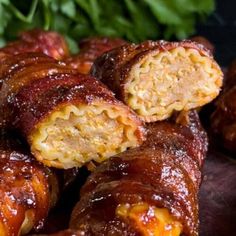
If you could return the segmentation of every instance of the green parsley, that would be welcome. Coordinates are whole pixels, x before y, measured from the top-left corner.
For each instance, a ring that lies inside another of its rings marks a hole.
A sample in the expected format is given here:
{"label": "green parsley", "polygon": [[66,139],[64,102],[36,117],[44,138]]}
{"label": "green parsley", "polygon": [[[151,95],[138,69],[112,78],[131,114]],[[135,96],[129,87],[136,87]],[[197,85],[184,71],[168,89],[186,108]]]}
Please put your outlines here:
{"label": "green parsley", "polygon": [[54,30],[64,35],[69,43],[72,53],[78,50],[76,41],[84,37],[97,35],[106,36],[121,37],[131,41],[138,42],[147,39],[158,39],[163,38],[168,39],[172,37],[179,39],[185,38],[194,33],[195,25],[198,20],[203,19],[215,9],[214,0],[19,0],[0,0],[0,46],[4,45],[7,41],[15,39],[20,32],[34,28],[42,28],[46,30]]}

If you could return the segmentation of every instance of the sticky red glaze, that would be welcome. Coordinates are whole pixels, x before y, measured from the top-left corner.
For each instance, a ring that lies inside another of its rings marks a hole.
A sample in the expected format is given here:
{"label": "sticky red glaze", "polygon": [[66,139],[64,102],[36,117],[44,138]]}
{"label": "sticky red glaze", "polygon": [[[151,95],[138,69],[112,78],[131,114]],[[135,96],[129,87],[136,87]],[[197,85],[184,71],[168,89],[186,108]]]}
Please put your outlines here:
{"label": "sticky red glaze", "polygon": [[35,230],[42,228],[45,219],[51,206],[52,201],[51,197],[54,193],[50,192],[51,184],[56,184],[51,182],[54,173],[46,167],[35,161],[33,157],[24,150],[18,140],[7,137],[5,134],[1,134],[0,141],[0,216],[0,222],[3,226],[3,232],[1,231],[1,235],[12,236],[17,236],[25,217],[25,213],[30,209],[32,212],[31,218],[33,222],[33,226]]}
{"label": "sticky red glaze", "polygon": [[113,94],[103,85],[93,77],[79,74],[74,75],[72,74],[56,74],[37,80],[22,88],[14,98],[10,106],[16,116],[12,123],[27,137],[40,121],[52,112],[67,104],[72,104],[76,105],[83,104],[88,104],[104,102],[115,105],[124,107],[127,110],[128,116],[132,117],[133,122],[136,122],[140,128],[136,135],[139,138],[140,142],[144,139],[144,134],[141,121],[136,116],[130,109],[114,98]]}
{"label": "sticky red glaze", "polygon": [[[76,231],[74,231],[69,229],[67,230],[62,231],[52,234],[49,235],[52,236],[85,236],[85,235],[82,230],[81,232],[79,231],[74,230]],[[40,235],[43,236],[48,236],[46,235]]]}
{"label": "sticky red glaze", "polygon": [[13,56],[6,55],[6,56],[1,58],[0,75],[0,107],[4,112],[0,118],[0,124],[2,127],[12,125],[12,116],[14,116],[13,110],[9,107],[9,103],[13,100],[14,102],[14,97],[18,92],[21,88],[27,85],[33,81],[43,78],[50,75],[61,73],[73,73],[72,69],[68,68],[64,64],[53,59],[43,54],[37,53],[27,53]]}
{"label": "sticky red glaze", "polygon": [[143,146],[158,148],[163,150],[169,150],[167,151],[175,156],[175,161],[179,164],[188,172],[190,177],[196,186],[196,187],[200,185],[201,179],[201,173],[198,169],[202,167],[207,148],[208,140],[205,132],[202,128],[196,112],[191,112],[188,116],[188,126],[182,124],[174,125],[168,121],[166,121],[148,124],[148,131],[149,129],[148,137],[148,141],[144,142]]}
{"label": "sticky red glaze", "polygon": [[206,48],[213,54],[215,50],[215,48],[213,44],[206,38],[202,36],[193,36],[195,37],[191,37],[190,40],[198,43],[201,44]]}
{"label": "sticky red glaze", "polygon": [[84,74],[88,74],[95,59],[99,56],[105,52],[117,47],[121,46],[127,43],[127,42],[121,39],[117,38],[97,37],[92,37],[82,40],[79,44],[80,50],[79,54],[73,56],[67,59],[66,62],[69,65],[80,73]]}
{"label": "sticky red glaze", "polygon": [[200,170],[207,148],[207,140],[205,132],[202,130],[197,113],[191,112],[189,115],[187,124],[176,124],[174,121],[154,123],[148,126],[148,138],[141,147],[129,150],[123,153],[119,154],[100,165],[90,176],[81,191],[81,199],[74,209],[71,218],[70,227],[84,232],[85,235],[141,235],[141,232],[134,222],[124,221],[115,214],[115,210],[119,204],[146,202],[152,206],[167,208],[184,226],[184,235],[189,235],[193,236],[198,235],[198,203],[197,196],[201,177]]}
{"label": "sticky red glaze", "polygon": [[124,88],[131,69],[134,65],[138,63],[144,57],[150,53],[154,51],[168,51],[178,47],[191,48],[198,50],[202,54],[211,57],[211,53],[202,45],[192,41],[186,40],[179,42],[155,41],[147,41],[137,45],[135,44],[128,44],[105,53],[96,59],[91,69],[91,74],[108,86],[116,95],[120,100],[125,101],[126,95],[124,91]]}
{"label": "sticky red glaze", "polygon": [[225,77],[224,86],[224,90],[228,89],[229,87],[229,90],[232,86],[236,85],[236,60],[234,60],[230,65],[227,70],[226,76]]}
{"label": "sticky red glaze", "polygon": [[213,133],[216,134],[216,138],[221,141],[221,145],[223,144],[224,147],[230,151],[234,153],[236,153],[236,85],[235,85],[230,88],[227,88],[220,97],[217,101],[216,105],[216,109],[212,115],[211,118],[211,125]]}
{"label": "sticky red glaze", "polygon": [[212,133],[215,135],[217,143],[219,140],[219,144],[234,154],[236,153],[236,59],[229,65],[224,79],[224,83],[223,90],[220,95],[216,102],[215,110],[211,117],[211,127]]}
{"label": "sticky red glaze", "polygon": [[51,32],[40,30],[32,30],[30,31],[24,32],[20,35],[20,39],[17,41],[10,43],[0,50],[2,52],[12,55],[29,52],[40,52],[45,54],[58,60],[65,59],[68,55],[69,57],[69,52],[68,47],[63,37],[59,34],[55,32]]}

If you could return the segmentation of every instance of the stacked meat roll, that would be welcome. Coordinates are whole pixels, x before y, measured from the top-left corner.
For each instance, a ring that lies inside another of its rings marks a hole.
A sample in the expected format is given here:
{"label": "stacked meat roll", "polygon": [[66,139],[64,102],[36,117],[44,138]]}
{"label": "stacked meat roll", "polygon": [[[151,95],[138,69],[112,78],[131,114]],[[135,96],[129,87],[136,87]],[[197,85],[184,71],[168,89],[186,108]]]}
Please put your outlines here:
{"label": "stacked meat roll", "polygon": [[[103,163],[95,169],[81,190],[81,199],[72,212],[69,230],[59,233],[58,235],[135,235],[175,236],[184,235],[194,236],[198,235],[198,201],[197,196],[201,180],[201,169],[207,148],[207,137],[201,127],[197,113],[192,110],[209,102],[218,95],[222,81],[222,72],[208,50],[198,44],[188,41],[171,43],[162,41],[156,42],[147,41],[138,45],[130,44],[118,39],[97,38],[81,41],[81,53],[77,56],[68,59],[68,50],[62,38],[54,33],[33,31],[22,35],[20,40],[9,45],[0,50],[0,108],[3,112],[0,117],[0,127],[19,131],[28,143],[33,156],[45,165],[64,169],[81,166],[90,163]],[[7,235],[16,235],[28,232],[32,228],[38,228],[43,221],[55,198],[55,190],[50,191],[52,172],[32,159],[31,155],[3,149],[1,158],[3,186],[0,192],[4,200],[0,204],[0,229]],[[12,217],[12,206],[19,215]],[[147,122],[147,141],[143,122]],[[103,81],[113,92],[100,82]],[[90,75],[88,73],[95,59]],[[34,203],[34,211],[30,208]],[[160,122],[166,118],[170,120]]]}
{"label": "stacked meat roll", "polygon": [[58,195],[58,184],[56,175],[48,168],[39,163],[28,153],[24,150],[19,142],[10,137],[5,134],[1,134],[0,143],[0,235],[9,236],[15,236],[28,233],[32,229],[38,230],[42,227],[49,210],[55,203]]}
{"label": "stacked meat roll", "polygon": [[194,112],[190,112],[177,119],[179,124],[173,121],[149,124],[148,129],[148,137],[145,143],[141,147],[129,150],[114,157],[103,163],[94,171],[81,191],[81,199],[73,211],[70,226],[74,230],[78,230],[79,235],[170,235],[198,235],[198,202],[197,197],[201,176],[200,168],[206,153],[207,143],[206,135],[199,124],[198,115]]}
{"label": "stacked meat roll", "polygon": [[211,120],[212,131],[221,142],[225,148],[231,152],[236,153],[236,62],[234,61],[230,66],[226,75],[226,79],[223,92],[219,98],[216,103],[216,109],[212,115]]}
{"label": "stacked meat roll", "polygon": [[11,128],[16,128],[24,135],[31,147],[31,151],[37,159],[47,165],[62,168],[69,168],[83,165],[91,161],[101,162],[109,157],[125,150],[130,147],[135,147],[142,143],[145,133],[141,122],[134,112],[122,103],[115,99],[112,93],[93,77],[79,74],[64,64],[42,54],[30,53],[13,56],[7,56],[1,59],[2,65],[0,68],[1,88],[1,107],[4,111],[1,121],[3,126],[11,126]]}
{"label": "stacked meat roll", "polygon": [[51,32],[40,30],[33,30],[25,32],[24,32],[20,35],[20,39],[11,43],[7,44],[5,47],[0,49],[0,52],[3,52],[12,55],[29,52],[40,52],[45,54],[58,60],[61,60],[69,56],[69,52],[68,47],[63,37],[57,33],[55,32]]}
{"label": "stacked meat roll", "polygon": [[176,111],[187,110],[201,106],[209,102],[218,95],[222,82],[222,72],[209,51],[199,44],[190,41],[174,42],[157,41],[159,42],[148,41],[138,45],[134,44],[127,44],[121,47],[108,52],[97,58],[92,68],[92,74],[108,86],[115,93],[118,98],[128,105],[146,122],[151,122],[168,118]]}
{"label": "stacked meat roll", "polygon": [[105,52],[117,47],[118,47],[123,45],[127,43],[123,40],[118,38],[112,38],[93,37],[82,40],[79,44],[80,51],[79,54],[78,54],[68,58],[65,62],[80,73],[84,74],[88,74],[90,70],[92,65],[96,58]]}
{"label": "stacked meat roll", "polygon": [[201,44],[206,48],[213,54],[215,52],[215,48],[213,44],[206,38],[202,36],[193,36],[195,37],[191,37],[190,40],[198,43]]}

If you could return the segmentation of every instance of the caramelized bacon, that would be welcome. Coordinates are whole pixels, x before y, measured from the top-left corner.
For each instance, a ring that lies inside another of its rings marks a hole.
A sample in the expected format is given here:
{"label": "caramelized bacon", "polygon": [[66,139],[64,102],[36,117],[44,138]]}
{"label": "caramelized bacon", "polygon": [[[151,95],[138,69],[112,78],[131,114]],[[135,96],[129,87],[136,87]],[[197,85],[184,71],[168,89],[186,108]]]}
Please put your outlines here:
{"label": "caramelized bacon", "polygon": [[212,115],[211,118],[211,124],[213,133],[216,134],[217,139],[221,141],[220,142],[225,148],[234,153],[236,153],[236,85],[235,85],[230,88],[225,90],[216,103],[216,109]]}
{"label": "caramelized bacon", "polygon": [[191,37],[190,40],[191,40],[200,44],[201,44],[206,48],[213,54],[215,50],[215,48],[213,44],[206,38],[202,36],[193,36],[195,37]]}
{"label": "caramelized bacon", "polygon": [[62,73],[72,73],[72,69],[67,68],[64,64],[53,59],[43,54],[37,53],[28,53],[26,54],[21,54],[14,56],[6,55],[2,55],[1,61],[0,72],[0,107],[4,112],[0,118],[0,124],[2,127],[12,125],[13,120],[12,119],[15,115],[12,110],[9,106],[10,101],[14,100],[14,97],[18,92],[21,88],[31,83],[36,80],[46,77],[50,75]]}
{"label": "caramelized bacon", "polygon": [[46,167],[35,161],[33,157],[24,150],[22,149],[22,145],[14,138],[10,138],[5,134],[1,134],[0,143],[0,220],[0,234],[6,236],[16,236],[27,233],[33,228],[36,230],[42,228],[46,217],[50,208],[55,205],[56,200],[58,196],[58,185],[55,173]]}
{"label": "caramelized bacon", "polygon": [[117,47],[121,46],[127,43],[124,40],[116,38],[98,37],[91,37],[93,38],[88,38],[84,39],[79,43],[80,51],[78,54],[68,58],[65,62],[80,73],[84,74],[88,74],[95,59],[105,52]]}
{"label": "caramelized bacon", "polygon": [[234,60],[229,67],[226,73],[223,90],[220,97],[216,100],[216,108],[211,117],[211,128],[219,143],[223,147],[233,153],[236,153],[236,60]]}
{"label": "caramelized bacon", "polygon": [[25,32],[24,32],[20,35],[20,39],[11,43],[8,43],[5,47],[0,49],[0,52],[3,52],[7,54],[14,55],[22,53],[31,52],[40,52],[45,54],[58,60],[61,60],[69,56],[69,52],[68,47],[63,37],[59,34],[55,32],[52,32],[40,30],[33,30]]}
{"label": "caramelized bacon", "polygon": [[5,112],[1,114],[1,127],[7,126],[12,128],[16,128],[24,135],[31,147],[31,151],[38,160],[49,166],[53,166],[59,168],[66,168],[79,167],[92,161],[101,162],[113,155],[123,151],[130,147],[136,147],[144,141],[145,134],[142,123],[132,110],[116,99],[110,91],[97,80],[91,76],[78,74],[77,71],[54,59],[42,54],[34,53],[18,54],[13,57],[8,55],[1,58],[2,66],[0,66],[0,93],[1,107]]}
{"label": "caramelized bacon", "polygon": [[129,150],[113,157],[99,166],[90,176],[81,191],[81,199],[73,210],[70,225],[71,230],[77,230],[84,235],[178,235],[189,235],[193,236],[198,235],[198,202],[197,198],[201,177],[200,171],[207,147],[207,141],[206,134],[202,129],[196,112],[190,112],[190,113],[178,118],[174,121],[159,122],[148,125],[148,132],[147,139],[141,147]]}
{"label": "caramelized bacon", "polygon": [[134,44],[128,44],[105,53],[95,60],[94,64],[91,70],[91,74],[108,86],[114,92],[118,98],[128,105],[138,114],[140,118],[146,122],[153,122],[159,120],[163,120],[171,116],[174,111],[189,110],[203,105],[211,101],[218,95],[222,82],[223,75],[221,69],[212,57],[211,53],[201,45],[191,41],[172,42],[160,41],[147,41],[138,45]]}

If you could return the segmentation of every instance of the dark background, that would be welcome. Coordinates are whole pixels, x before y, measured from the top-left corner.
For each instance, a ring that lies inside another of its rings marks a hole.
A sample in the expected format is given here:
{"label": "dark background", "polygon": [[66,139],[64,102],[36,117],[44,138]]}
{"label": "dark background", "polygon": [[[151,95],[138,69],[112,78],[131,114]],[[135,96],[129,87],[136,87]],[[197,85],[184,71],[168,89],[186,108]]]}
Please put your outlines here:
{"label": "dark background", "polygon": [[[216,58],[219,63],[223,66],[227,66],[233,59],[236,59],[236,0],[216,0],[216,9],[214,13],[209,18],[203,26],[202,24],[197,27],[197,34],[204,36],[210,40],[215,45],[216,49]],[[205,0],[198,0],[203,1]]]}

